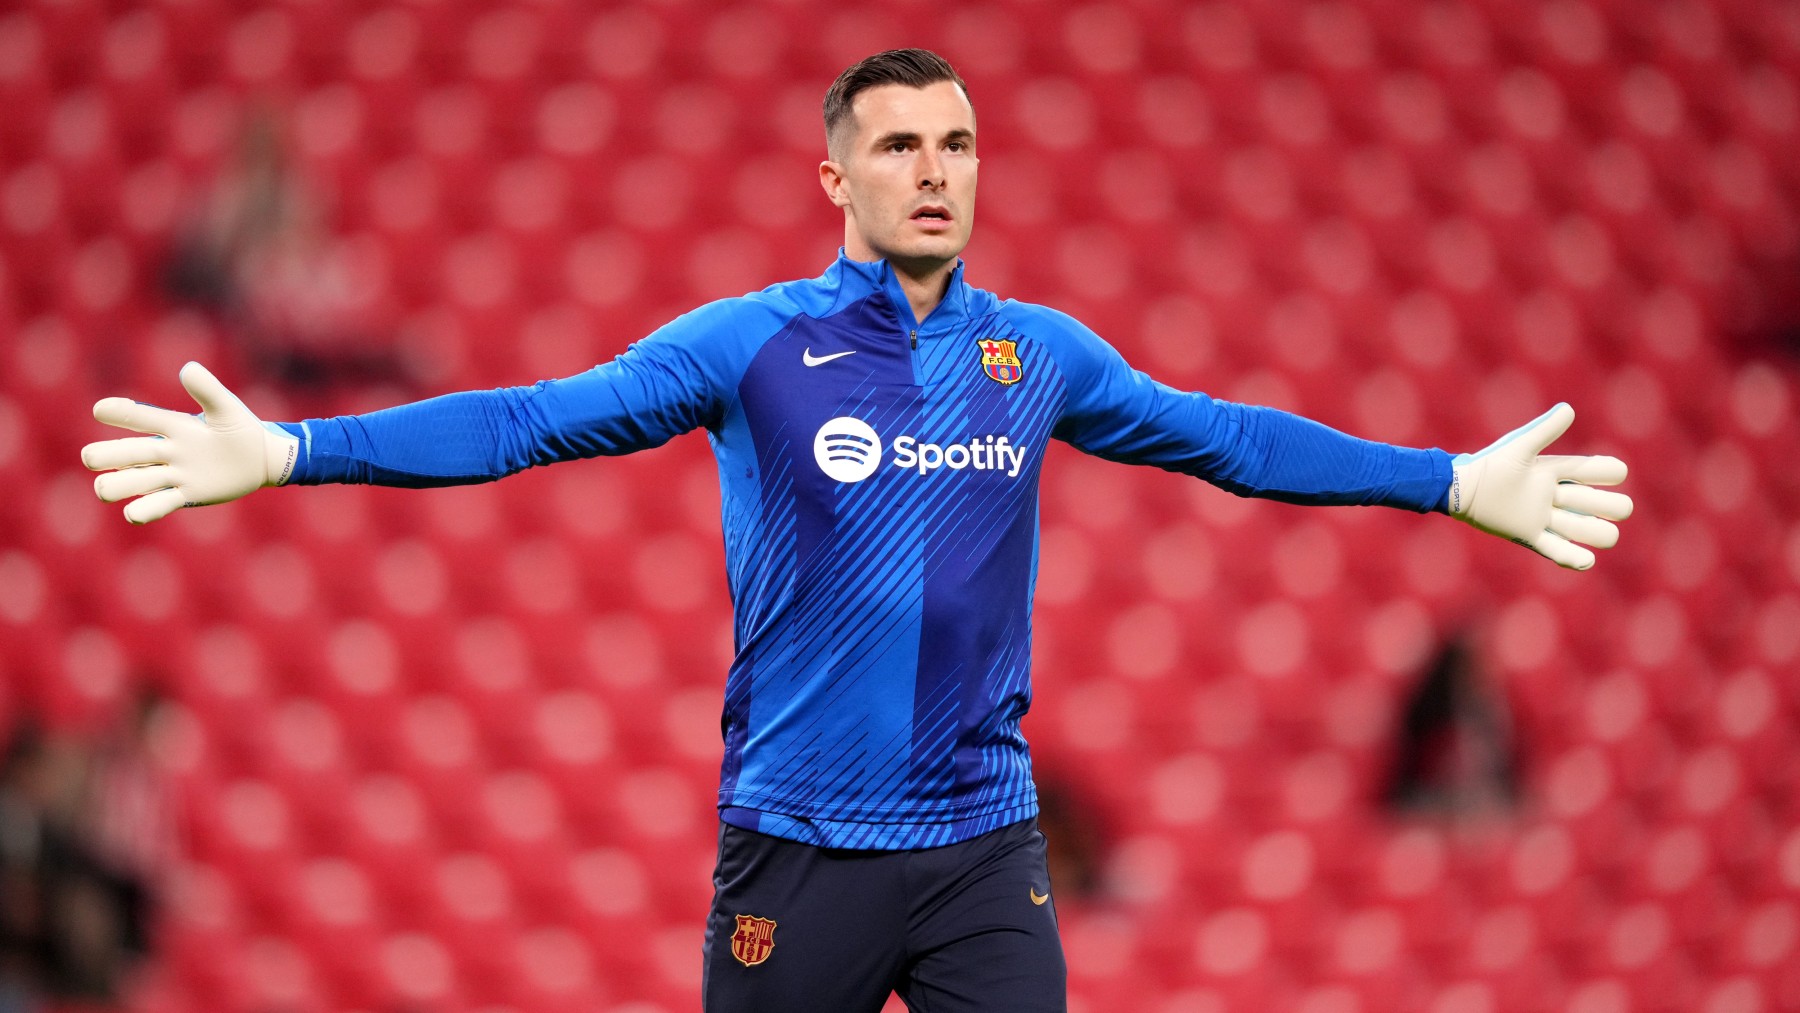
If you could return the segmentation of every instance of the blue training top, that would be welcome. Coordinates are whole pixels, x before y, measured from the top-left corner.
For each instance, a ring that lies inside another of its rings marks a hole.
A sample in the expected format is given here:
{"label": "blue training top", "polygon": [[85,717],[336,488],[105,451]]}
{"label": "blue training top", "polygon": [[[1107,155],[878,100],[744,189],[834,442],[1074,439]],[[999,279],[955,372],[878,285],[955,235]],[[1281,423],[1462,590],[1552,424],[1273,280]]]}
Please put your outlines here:
{"label": "blue training top", "polygon": [[518,388],[459,393],[359,416],[282,425],[303,440],[292,482],[431,486],[489,481],[540,464],[641,450],[704,426],[717,460],[737,652],[726,683],[719,809],[726,823],[821,846],[896,850],[949,844],[1036,814],[1037,802],[1020,721],[1028,709],[1031,611],[1037,559],[1039,475],[1048,441],[1055,436],[1092,455],[1194,475],[1237,494],[1305,504],[1375,504],[1441,511],[1452,474],[1448,454],[1366,442],[1279,410],[1223,402],[1153,382],[1080,322],[1052,309],[998,298],[966,284],[959,263],[941,305],[919,323],[886,262],[856,262],[841,255],[822,276],[706,305],[671,322],[614,360],[576,376]]}

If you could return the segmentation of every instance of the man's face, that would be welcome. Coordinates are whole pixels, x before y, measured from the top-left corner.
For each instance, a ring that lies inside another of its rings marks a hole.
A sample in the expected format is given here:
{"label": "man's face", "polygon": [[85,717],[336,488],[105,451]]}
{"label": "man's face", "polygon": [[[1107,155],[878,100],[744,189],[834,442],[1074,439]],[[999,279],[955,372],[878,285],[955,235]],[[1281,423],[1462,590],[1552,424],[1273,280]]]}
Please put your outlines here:
{"label": "man's face", "polygon": [[968,243],[972,229],[978,167],[973,110],[961,89],[952,82],[940,82],[921,88],[890,84],[868,89],[854,98],[852,136],[821,167],[821,180],[833,202],[847,210],[846,251],[858,260],[886,259],[903,267],[925,269],[955,260]]}

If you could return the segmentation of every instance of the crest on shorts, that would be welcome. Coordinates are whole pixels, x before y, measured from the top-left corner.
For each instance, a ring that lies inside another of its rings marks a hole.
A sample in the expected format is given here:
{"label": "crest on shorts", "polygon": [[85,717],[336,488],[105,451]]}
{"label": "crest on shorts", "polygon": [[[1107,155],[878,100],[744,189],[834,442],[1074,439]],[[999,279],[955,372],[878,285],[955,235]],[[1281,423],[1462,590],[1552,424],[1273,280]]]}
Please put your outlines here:
{"label": "crest on shorts", "polygon": [[759,964],[767,960],[773,949],[773,934],[777,924],[774,920],[742,914],[736,916],[736,930],[731,939],[732,955],[747,967]]}
{"label": "crest on shorts", "polygon": [[984,373],[991,379],[1003,385],[1010,385],[1022,380],[1022,363],[1016,353],[1018,344],[1012,340],[980,339],[978,344],[982,354],[981,360]]}

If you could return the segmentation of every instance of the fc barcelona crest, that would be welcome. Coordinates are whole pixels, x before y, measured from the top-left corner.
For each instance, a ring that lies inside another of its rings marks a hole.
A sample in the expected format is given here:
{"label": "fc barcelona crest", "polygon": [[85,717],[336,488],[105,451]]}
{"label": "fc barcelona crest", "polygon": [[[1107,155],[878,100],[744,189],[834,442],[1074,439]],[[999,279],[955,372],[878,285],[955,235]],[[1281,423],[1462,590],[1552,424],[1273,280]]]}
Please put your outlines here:
{"label": "fc barcelona crest", "polygon": [[1016,353],[1017,342],[1009,340],[983,339],[978,342],[982,355],[982,367],[985,374],[991,379],[1003,385],[1012,385],[1022,380],[1022,363]]}
{"label": "fc barcelona crest", "polygon": [[739,914],[736,916],[736,930],[731,939],[731,948],[734,957],[747,967],[759,964],[767,960],[773,949],[773,933],[778,924],[774,920]]}

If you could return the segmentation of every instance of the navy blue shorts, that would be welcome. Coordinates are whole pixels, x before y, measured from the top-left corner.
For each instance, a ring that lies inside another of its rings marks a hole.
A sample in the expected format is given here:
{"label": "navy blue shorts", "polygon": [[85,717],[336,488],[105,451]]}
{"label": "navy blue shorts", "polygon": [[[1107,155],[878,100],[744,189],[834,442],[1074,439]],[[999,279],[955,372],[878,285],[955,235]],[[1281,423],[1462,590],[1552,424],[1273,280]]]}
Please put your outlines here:
{"label": "navy blue shorts", "polygon": [[1066,970],[1047,873],[1045,838],[1031,819],[953,845],[914,851],[871,851],[819,848],[722,824],[714,881],[715,896],[706,931],[703,1006],[706,1013],[878,1013],[894,991],[914,1013],[992,1013],[1060,1013],[1066,1009]]}

